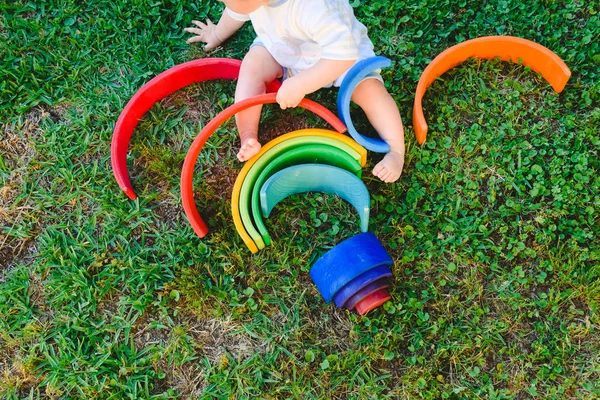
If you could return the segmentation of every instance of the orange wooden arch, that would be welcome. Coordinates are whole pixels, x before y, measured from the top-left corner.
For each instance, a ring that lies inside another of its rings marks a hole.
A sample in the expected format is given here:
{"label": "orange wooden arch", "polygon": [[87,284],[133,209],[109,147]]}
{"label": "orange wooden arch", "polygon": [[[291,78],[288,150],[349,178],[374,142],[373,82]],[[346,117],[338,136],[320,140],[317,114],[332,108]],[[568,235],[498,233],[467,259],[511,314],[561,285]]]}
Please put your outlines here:
{"label": "orange wooden arch", "polygon": [[[239,112],[254,106],[276,103],[276,93],[270,93],[249,98],[241,101],[230,106],[222,111],[207,124],[204,127],[197,136],[190,147],[184,161],[180,182],[182,201],[185,213],[196,234],[202,239],[208,233],[209,229],[197,210],[195,203],[193,189],[193,176],[194,170],[198,156],[208,138],[225,122]],[[304,98],[297,106],[311,111],[325,120],[340,134],[346,131],[346,127],[333,113],[323,106],[311,100]],[[237,227],[239,231],[245,228],[241,227]]]}
{"label": "orange wooden arch", "polygon": [[524,66],[529,66],[533,71],[540,72],[556,92],[561,92],[564,88],[572,73],[565,63],[552,51],[541,45],[523,38],[508,36],[487,36],[466,41],[449,48],[437,56],[426,68],[422,74],[417,86],[413,110],[413,126],[418,143],[422,144],[426,139],[428,128],[422,109],[422,99],[427,88],[440,76],[450,69],[460,64],[469,58],[473,57],[487,59],[493,59],[497,57],[504,61],[512,60],[516,62],[521,59]]}

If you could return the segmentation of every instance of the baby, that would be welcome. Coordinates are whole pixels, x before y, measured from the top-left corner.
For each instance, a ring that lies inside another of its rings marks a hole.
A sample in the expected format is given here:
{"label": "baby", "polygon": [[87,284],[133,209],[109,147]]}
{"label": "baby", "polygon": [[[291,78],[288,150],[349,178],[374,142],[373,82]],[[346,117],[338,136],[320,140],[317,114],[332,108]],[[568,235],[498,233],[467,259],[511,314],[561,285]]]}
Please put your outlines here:
{"label": "baby", "polygon": [[[278,78],[284,78],[276,99],[281,108],[295,107],[306,95],[324,87],[334,86],[339,87],[347,71],[358,61],[375,56],[372,43],[368,37],[366,27],[356,19],[348,0],[222,0],[226,7],[217,25],[208,20],[204,23],[192,20],[195,26],[184,31],[197,35],[189,39],[187,43],[206,42],[205,50],[210,50],[218,46],[238,30],[248,19],[252,22],[257,37],[242,62],[235,95],[236,102],[265,93],[266,84]],[[384,182],[394,182],[400,177],[403,167],[405,150],[402,120],[395,102],[385,88],[381,76],[374,72],[358,84],[351,99],[362,108],[370,122],[391,149],[374,168],[372,173]],[[236,114],[236,122],[241,142],[241,147],[236,157],[241,161],[246,161],[259,152],[261,145],[258,141],[258,129],[261,105]]]}

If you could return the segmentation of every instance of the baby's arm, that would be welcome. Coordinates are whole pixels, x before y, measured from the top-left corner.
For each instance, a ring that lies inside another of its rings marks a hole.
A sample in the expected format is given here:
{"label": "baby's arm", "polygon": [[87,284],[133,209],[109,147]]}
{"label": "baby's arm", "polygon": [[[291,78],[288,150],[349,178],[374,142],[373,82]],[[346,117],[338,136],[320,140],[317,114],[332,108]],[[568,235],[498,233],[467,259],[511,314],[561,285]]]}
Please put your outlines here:
{"label": "baby's arm", "polygon": [[192,33],[197,35],[187,40],[188,44],[199,42],[205,42],[206,44],[204,48],[206,50],[211,50],[218,46],[226,40],[244,25],[244,21],[239,21],[231,17],[227,10],[225,9],[217,25],[215,25],[208,19],[206,20],[206,24],[199,21],[192,21],[198,28],[185,28],[184,30],[189,33]]}
{"label": "baby's arm", "polygon": [[315,65],[308,69],[302,71],[295,76],[284,81],[277,95],[277,101],[283,109],[290,107],[296,107],[305,95],[313,92],[334,81],[353,65],[356,60],[343,60],[321,59]]}

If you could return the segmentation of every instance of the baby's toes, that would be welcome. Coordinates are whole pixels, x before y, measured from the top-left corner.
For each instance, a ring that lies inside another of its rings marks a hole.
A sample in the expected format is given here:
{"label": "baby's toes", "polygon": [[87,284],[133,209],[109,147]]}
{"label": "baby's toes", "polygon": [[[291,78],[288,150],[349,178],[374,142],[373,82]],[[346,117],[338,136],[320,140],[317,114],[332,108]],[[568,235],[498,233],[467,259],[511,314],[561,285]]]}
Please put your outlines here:
{"label": "baby's toes", "polygon": [[374,176],[380,177],[379,176],[383,171],[385,167],[384,166],[382,162],[379,162],[374,168],[372,172]]}
{"label": "baby's toes", "polygon": [[391,173],[385,166],[380,169],[379,173],[373,175],[377,176],[380,180],[385,181]]}

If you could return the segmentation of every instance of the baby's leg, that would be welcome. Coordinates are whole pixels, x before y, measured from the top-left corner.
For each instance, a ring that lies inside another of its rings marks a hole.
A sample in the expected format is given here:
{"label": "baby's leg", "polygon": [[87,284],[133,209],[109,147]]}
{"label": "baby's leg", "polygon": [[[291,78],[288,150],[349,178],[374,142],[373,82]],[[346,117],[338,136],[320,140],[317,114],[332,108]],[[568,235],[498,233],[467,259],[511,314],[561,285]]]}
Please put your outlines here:
{"label": "baby's leg", "polygon": [[390,146],[390,152],[373,168],[373,175],[378,177],[383,181],[387,183],[396,181],[400,177],[403,168],[405,151],[403,126],[397,105],[391,96],[387,91],[383,83],[377,79],[370,78],[362,81],[355,89],[352,96],[352,100],[361,107],[367,116],[369,121],[379,134],[384,141]]}
{"label": "baby's leg", "polygon": [[[265,93],[266,88],[266,84],[282,76],[283,71],[281,67],[264,47],[260,46],[253,46],[245,56],[242,63],[236,88],[235,101],[238,102],[251,97]],[[262,106],[255,106],[237,114],[236,117],[236,122],[241,142],[241,147],[236,157],[241,161],[246,161],[256,154],[260,150],[261,146],[258,140],[258,128]]]}

